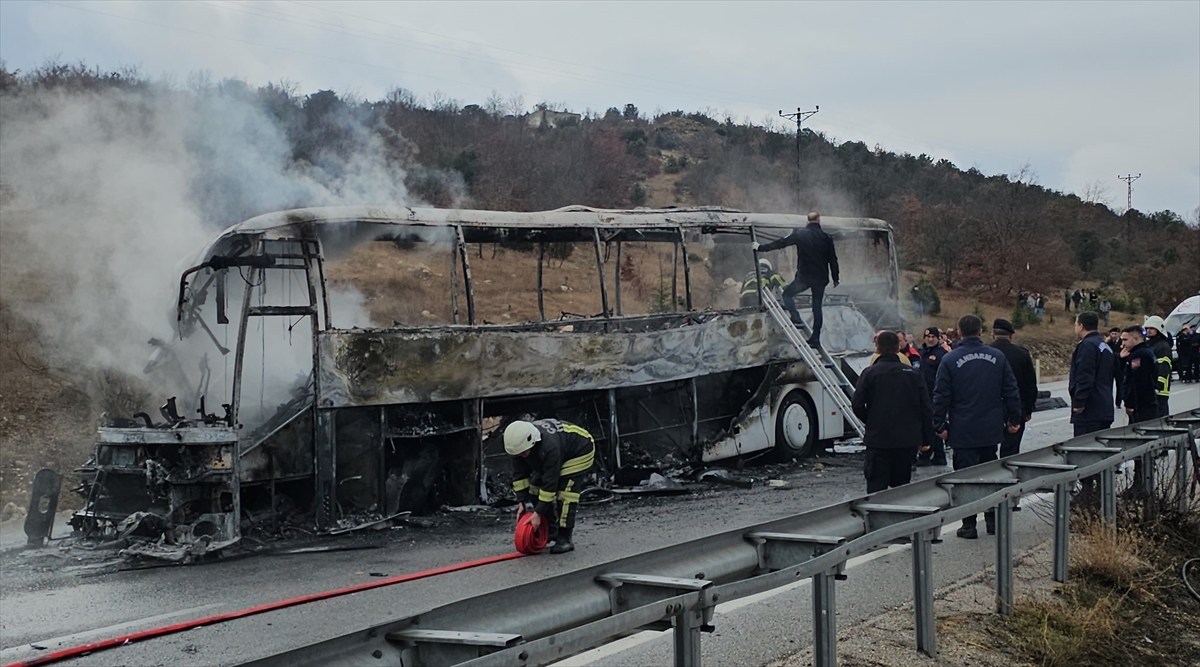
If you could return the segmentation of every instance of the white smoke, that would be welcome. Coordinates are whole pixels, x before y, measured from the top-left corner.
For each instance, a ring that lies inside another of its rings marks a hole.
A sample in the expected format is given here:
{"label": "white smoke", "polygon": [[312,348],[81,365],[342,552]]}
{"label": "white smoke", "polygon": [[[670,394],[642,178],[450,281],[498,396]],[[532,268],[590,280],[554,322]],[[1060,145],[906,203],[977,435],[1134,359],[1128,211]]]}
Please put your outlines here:
{"label": "white smoke", "polygon": [[[341,139],[337,150],[313,149],[309,161],[295,162],[287,131],[243,85],[227,95],[217,88],[195,93],[150,86],[66,92],[28,88],[0,95],[0,299],[38,327],[43,348],[55,365],[140,372],[151,350],[149,338],[171,339],[180,260],[192,256],[223,227],[260,213],[301,206],[364,204],[399,206],[411,204],[404,183],[405,171],[394,155],[403,153],[403,138],[368,125],[347,106],[323,117]],[[360,296],[352,294],[334,304],[346,320],[364,323]],[[221,361],[212,360],[214,380],[219,377]]]}

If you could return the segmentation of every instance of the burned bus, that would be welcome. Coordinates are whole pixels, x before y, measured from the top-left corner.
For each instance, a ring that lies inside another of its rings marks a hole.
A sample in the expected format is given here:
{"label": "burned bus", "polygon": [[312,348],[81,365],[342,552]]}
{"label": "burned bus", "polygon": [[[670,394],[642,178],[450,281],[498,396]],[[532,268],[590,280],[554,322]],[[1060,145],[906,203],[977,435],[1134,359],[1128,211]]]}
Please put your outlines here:
{"label": "burned bus", "polygon": [[[411,208],[334,207],[292,210],[263,215],[233,226],[209,244],[179,275],[175,341],[157,341],[147,370],[171,397],[156,417],[114,418],[100,430],[95,457],[81,470],[88,504],[76,517],[77,527],[101,531],[135,515],[167,526],[181,544],[222,545],[237,539],[241,522],[274,513],[310,513],[317,527],[331,529],[357,518],[484,502],[503,492],[508,466],[498,434],[514,418],[558,417],[584,426],[596,439],[600,484],[611,483],[634,468],[685,466],[760,454],[802,458],[820,441],[848,435],[844,416],[761,303],[740,307],[741,287],[756,265],[750,241],[780,238],[806,222],[802,216],[748,213],[718,208],[609,210],[575,207],[535,213]],[[852,376],[867,363],[876,329],[901,327],[896,256],[891,227],[878,219],[826,217],[822,226],[833,236],[841,264],[841,285],[826,292],[824,346]],[[795,252],[784,250],[767,256],[783,277],[795,272]],[[801,295],[797,304],[806,316],[811,305]]]}

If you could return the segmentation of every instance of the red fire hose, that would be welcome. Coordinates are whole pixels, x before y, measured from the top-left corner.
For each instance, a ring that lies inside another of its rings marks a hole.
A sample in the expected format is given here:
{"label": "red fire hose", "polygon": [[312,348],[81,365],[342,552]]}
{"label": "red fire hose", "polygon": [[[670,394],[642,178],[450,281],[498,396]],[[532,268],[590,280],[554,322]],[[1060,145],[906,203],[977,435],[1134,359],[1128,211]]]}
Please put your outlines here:
{"label": "red fire hose", "polygon": [[11,663],[4,667],[30,667],[45,665],[89,653],[93,653],[125,644],[166,635],[298,605],[429,577],[523,557],[523,553],[511,553],[504,555],[485,558],[398,576],[260,605],[237,611],[215,615],[141,631],[49,653],[29,660]]}
{"label": "red fire hose", "polygon": [[535,512],[529,511],[522,514],[518,520],[514,537],[515,547],[519,553],[526,555],[534,555],[540,553],[545,547],[548,541],[549,526],[547,520],[542,520],[536,530],[529,522],[535,516]]}

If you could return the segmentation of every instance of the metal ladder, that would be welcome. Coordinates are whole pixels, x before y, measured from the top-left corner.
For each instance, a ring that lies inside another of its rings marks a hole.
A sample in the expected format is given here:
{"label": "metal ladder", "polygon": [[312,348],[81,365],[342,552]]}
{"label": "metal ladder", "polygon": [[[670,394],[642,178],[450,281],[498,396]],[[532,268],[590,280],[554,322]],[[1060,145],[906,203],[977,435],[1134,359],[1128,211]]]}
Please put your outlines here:
{"label": "metal ladder", "polygon": [[842,412],[845,419],[860,437],[865,436],[865,425],[853,412],[851,403],[854,387],[842,371],[838,362],[821,347],[813,348],[800,333],[799,329],[809,330],[806,324],[794,325],[789,315],[769,290],[762,290],[762,300],[768,311],[776,320],[789,340],[795,347],[812,370],[819,383],[823,386]]}

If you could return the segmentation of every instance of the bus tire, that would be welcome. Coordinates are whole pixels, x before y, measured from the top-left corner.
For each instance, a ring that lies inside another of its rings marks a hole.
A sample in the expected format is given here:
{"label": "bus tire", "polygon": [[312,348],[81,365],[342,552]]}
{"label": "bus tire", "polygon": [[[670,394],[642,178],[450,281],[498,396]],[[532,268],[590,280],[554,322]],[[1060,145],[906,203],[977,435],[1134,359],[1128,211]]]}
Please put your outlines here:
{"label": "bus tire", "polygon": [[815,408],[811,399],[803,390],[797,389],[788,393],[778,406],[774,450],[777,459],[784,461],[810,456],[813,452],[817,439],[817,425]]}

